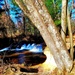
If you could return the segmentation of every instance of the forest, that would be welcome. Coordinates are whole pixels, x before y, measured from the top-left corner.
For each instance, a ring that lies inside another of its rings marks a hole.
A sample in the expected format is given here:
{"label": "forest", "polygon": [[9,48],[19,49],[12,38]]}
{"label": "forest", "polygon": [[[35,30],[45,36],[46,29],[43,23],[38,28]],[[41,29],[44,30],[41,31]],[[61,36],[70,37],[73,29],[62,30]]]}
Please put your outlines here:
{"label": "forest", "polygon": [[0,0],[0,75],[75,75],[75,0]]}

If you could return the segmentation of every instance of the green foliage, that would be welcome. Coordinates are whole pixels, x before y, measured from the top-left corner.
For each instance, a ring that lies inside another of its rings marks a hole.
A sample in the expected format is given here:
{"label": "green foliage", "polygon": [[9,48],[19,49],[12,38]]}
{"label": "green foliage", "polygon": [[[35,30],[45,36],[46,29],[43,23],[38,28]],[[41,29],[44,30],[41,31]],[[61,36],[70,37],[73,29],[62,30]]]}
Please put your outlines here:
{"label": "green foliage", "polygon": [[33,24],[30,19],[26,16],[25,17],[25,31],[26,35],[30,34],[35,35],[36,32],[36,35],[39,35],[39,31],[38,30]]}
{"label": "green foliage", "polygon": [[61,20],[55,20],[55,23],[57,26],[61,24]]}
{"label": "green foliage", "polygon": [[[60,16],[61,10],[60,4],[61,6],[61,1],[63,0],[44,0],[44,2],[48,10],[48,11],[52,17],[56,25],[59,25],[60,23],[60,18],[59,20]],[[16,0],[12,0],[12,4],[13,3],[17,6],[18,6],[15,1]],[[21,1],[22,1],[23,0],[21,0]]]}
{"label": "green foliage", "polygon": [[11,0],[12,3],[16,6],[18,6],[16,2],[14,1],[16,0]]}
{"label": "green foliage", "polygon": [[63,0],[44,0],[46,6],[50,14],[55,22],[56,26],[57,25],[61,23],[59,17],[60,19],[61,13],[61,1]]}
{"label": "green foliage", "polygon": [[52,0],[45,0],[45,4],[48,10],[52,17],[53,18],[54,18],[53,14],[54,15],[53,5]]}

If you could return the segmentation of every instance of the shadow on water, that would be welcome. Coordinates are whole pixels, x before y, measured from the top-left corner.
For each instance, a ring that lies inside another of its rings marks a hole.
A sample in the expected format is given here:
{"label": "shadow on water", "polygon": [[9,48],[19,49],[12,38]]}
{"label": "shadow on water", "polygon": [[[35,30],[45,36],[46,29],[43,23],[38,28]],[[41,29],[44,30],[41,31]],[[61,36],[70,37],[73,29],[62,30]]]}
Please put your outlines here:
{"label": "shadow on water", "polygon": [[44,43],[44,41],[42,37],[40,36],[29,35],[25,35],[24,34],[20,35],[14,38],[10,38],[4,37],[6,38],[0,38],[0,49],[10,46],[12,44],[22,44],[26,43],[27,44],[32,43],[41,44],[39,43]]}

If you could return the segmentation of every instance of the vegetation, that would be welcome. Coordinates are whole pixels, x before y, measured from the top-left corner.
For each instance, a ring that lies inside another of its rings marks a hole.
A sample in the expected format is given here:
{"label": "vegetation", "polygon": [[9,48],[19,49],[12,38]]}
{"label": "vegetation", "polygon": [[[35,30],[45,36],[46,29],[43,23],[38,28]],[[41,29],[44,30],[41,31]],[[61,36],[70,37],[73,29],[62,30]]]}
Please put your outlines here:
{"label": "vegetation", "polygon": [[61,2],[63,1],[57,0],[46,0],[44,1],[47,8],[53,19],[56,25],[60,25],[61,21],[60,19],[61,13]]}
{"label": "vegetation", "polygon": [[[36,35],[41,36],[42,36],[43,39],[45,44],[46,44],[46,46],[44,50],[44,54],[45,54],[47,58],[52,59],[49,57],[53,57],[52,61],[53,60],[55,60],[55,64],[57,64],[53,68],[55,69],[51,71],[50,62],[46,60],[43,64],[39,64],[35,66],[32,66],[32,64],[30,65],[26,65],[28,64],[24,63],[20,65],[14,65],[14,64],[9,67],[4,74],[4,75],[11,74],[9,75],[19,74],[23,74],[19,72],[19,68],[22,68],[29,72],[31,70],[36,68],[38,69],[38,73],[39,75],[43,74],[48,75],[48,74],[57,75],[55,74],[60,75],[67,75],[72,74],[74,75],[74,71],[73,71],[75,68],[74,63],[75,65],[75,62],[73,60],[74,57],[73,56],[74,51],[73,48],[74,44],[73,46],[73,39],[71,26],[70,13],[68,11],[67,0],[62,0],[62,2],[59,0],[12,0],[12,2],[15,6],[20,7],[20,8],[23,12],[24,14],[23,16],[23,29],[20,29],[22,27],[22,26],[19,26],[19,28],[15,28],[15,26],[12,28],[11,24],[10,27],[8,23],[6,20],[6,18],[5,21],[7,22],[6,24],[6,33],[5,33],[0,30],[2,35],[2,33],[4,33],[3,34],[6,38],[7,33],[10,34],[9,38],[12,37],[15,39],[16,37],[17,42],[24,41],[25,41],[29,40],[31,43],[31,38],[33,42],[33,37],[28,36],[31,35],[33,35],[35,37],[34,40],[36,37],[38,38],[37,40],[41,42],[40,39],[41,38],[36,36]],[[68,29],[70,38],[70,43],[69,47],[71,48],[70,50],[70,54],[66,47],[66,30],[66,29],[68,25]],[[61,26],[62,28],[61,30],[65,33],[63,36],[61,32],[61,36],[60,33],[57,28],[58,25],[58,27]],[[10,55],[6,58],[10,58],[11,56],[18,55],[18,53],[16,53],[11,55]],[[16,67],[18,73],[15,73],[11,70],[15,69],[13,70],[16,72]],[[30,74],[26,72],[25,74],[29,74],[28,75]],[[1,59],[2,63],[4,62]],[[13,69],[12,68],[12,66],[14,66]],[[16,61],[17,63],[17,60],[13,60]],[[16,30],[14,31],[13,31],[14,29]],[[19,29],[21,30],[17,31]],[[23,32],[23,33],[20,32],[24,31]],[[65,36],[65,38],[62,37]],[[6,17],[3,17],[4,20],[4,18]],[[8,18],[10,19],[9,16]],[[2,57],[1,55],[0,57]],[[10,74],[9,72],[10,70]],[[36,75],[35,73],[34,75]],[[62,5],[62,8],[61,7]],[[14,11],[14,8],[13,9]],[[62,10],[62,13],[61,11]],[[47,66],[49,67],[46,67]]]}

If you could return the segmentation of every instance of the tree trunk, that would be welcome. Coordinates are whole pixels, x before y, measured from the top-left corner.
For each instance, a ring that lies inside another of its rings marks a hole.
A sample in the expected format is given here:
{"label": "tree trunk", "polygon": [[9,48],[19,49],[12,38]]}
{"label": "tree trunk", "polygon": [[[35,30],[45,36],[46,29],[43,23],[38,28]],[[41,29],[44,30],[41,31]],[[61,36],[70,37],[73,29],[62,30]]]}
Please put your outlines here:
{"label": "tree trunk", "polygon": [[[69,61],[70,59],[70,57],[67,51],[66,46],[63,41],[54,23],[46,8],[41,0],[37,0],[39,1],[35,3],[35,7],[36,7],[38,11],[42,11],[38,13],[40,14],[40,15],[44,21],[44,22],[47,27],[47,28],[53,39],[57,48],[58,49],[61,56],[60,56],[64,64],[67,69],[71,66],[68,66],[72,64],[73,63]],[[41,7],[42,7],[42,8],[41,9]],[[67,62],[66,63],[66,61],[67,61]],[[68,65],[68,63],[69,63],[69,64]]]}
{"label": "tree trunk", "polygon": [[43,2],[41,1],[43,0],[23,0],[24,4],[23,6],[23,3],[19,0],[15,0],[16,2],[23,11],[25,15],[26,14],[38,29],[40,32],[43,38],[47,45],[50,49],[53,55],[57,65],[59,69],[63,70],[65,67],[67,71],[70,71],[72,67],[73,62],[72,61],[67,51],[66,46],[65,46],[63,41],[59,33],[58,32],[57,28],[56,28],[54,23],[45,6]]}
{"label": "tree trunk", "polygon": [[66,25],[67,25],[66,21],[67,15],[66,17],[67,11],[67,0],[62,0],[62,6],[61,19],[61,35],[65,43],[66,41]]}
{"label": "tree trunk", "polygon": [[71,46],[70,51],[70,53],[72,60],[73,58],[74,51],[73,46],[73,39],[72,32],[72,28],[70,18],[70,14],[67,8],[67,15],[68,27],[70,39],[70,48]]}

